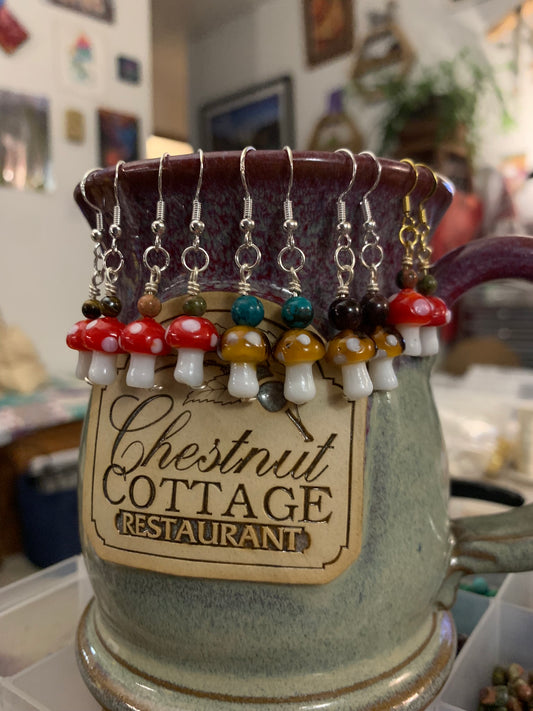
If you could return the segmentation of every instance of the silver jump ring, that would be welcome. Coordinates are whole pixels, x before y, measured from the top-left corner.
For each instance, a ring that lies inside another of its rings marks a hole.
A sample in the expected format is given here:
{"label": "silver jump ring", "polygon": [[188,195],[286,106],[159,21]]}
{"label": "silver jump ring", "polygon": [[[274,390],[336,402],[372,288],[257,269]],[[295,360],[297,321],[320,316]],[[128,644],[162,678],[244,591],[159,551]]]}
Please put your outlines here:
{"label": "silver jump ring", "polygon": [[[242,244],[237,248],[234,259],[236,264],[240,269],[244,269],[251,273],[254,268],[257,267],[260,262],[261,258],[261,252],[259,248],[253,243],[249,244]],[[242,254],[249,250],[255,254],[254,262],[250,263],[241,263],[240,259]]]}
{"label": "silver jump ring", "polygon": [[[150,245],[145,251],[143,255],[143,262],[146,267],[151,271],[157,266],[160,271],[161,272],[165,271],[168,267],[170,263],[170,256],[169,252],[165,249],[161,247],[154,245]],[[148,258],[151,253],[160,254],[162,255],[164,260],[162,265],[150,265]]]}
{"label": "silver jump ring", "polygon": [[[376,269],[380,267],[382,263],[384,255],[383,249],[380,244],[374,243],[366,243],[362,248],[360,258],[361,262],[365,268],[370,269]],[[371,257],[377,254],[379,258],[375,261],[372,260]],[[367,252],[370,256],[370,262],[365,255]]]}
{"label": "silver jump ring", "polygon": [[[193,246],[189,246],[184,249],[182,254],[181,259],[182,264],[186,270],[190,273],[194,273],[198,274],[201,273],[207,269],[210,260],[207,251],[202,247]],[[201,255],[204,259],[204,263],[200,266],[195,265],[191,266],[187,262],[187,256],[191,254],[197,255]]]}
{"label": "silver jump ring", "polygon": [[[298,246],[286,246],[280,250],[277,259],[278,264],[285,273],[298,273],[305,266],[305,254]],[[293,255],[298,258],[298,264],[292,267],[284,265],[283,260],[286,255]]]}

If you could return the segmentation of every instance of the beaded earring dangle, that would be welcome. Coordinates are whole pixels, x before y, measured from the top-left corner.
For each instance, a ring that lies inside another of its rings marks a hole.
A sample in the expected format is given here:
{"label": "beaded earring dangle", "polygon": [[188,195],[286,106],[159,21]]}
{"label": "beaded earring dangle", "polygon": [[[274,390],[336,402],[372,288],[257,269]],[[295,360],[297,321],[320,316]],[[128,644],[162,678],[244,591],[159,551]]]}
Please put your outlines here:
{"label": "beaded earring dangle", "polygon": [[189,229],[192,235],[192,243],[183,250],[181,260],[183,266],[189,274],[187,290],[188,296],[183,305],[184,314],[174,319],[167,329],[165,338],[168,345],[179,350],[174,375],[175,380],[194,388],[202,388],[204,381],[204,356],[206,352],[215,351],[218,344],[218,333],[212,322],[202,316],[208,308],[206,302],[201,293],[198,276],[207,269],[210,260],[207,252],[199,243],[206,226],[201,219],[201,211],[200,192],[203,179],[204,165],[203,151],[199,148],[199,176],[192,209],[192,214]]}
{"label": "beaded earring dangle", "polygon": [[93,253],[93,273],[90,281],[88,298],[84,302],[81,309],[84,319],[74,324],[67,334],[66,341],[68,347],[79,352],[75,375],[79,380],[87,380],[91,363],[92,353],[86,346],[84,342],[85,330],[90,322],[100,317],[101,313],[98,299],[103,278],[103,244],[104,228],[102,212],[99,207],[89,200],[86,193],[86,180],[94,172],[101,169],[97,168],[87,172],[83,177],[80,184],[80,190],[85,201],[95,212],[96,226],[91,231],[91,238],[94,244]]}
{"label": "beaded earring dangle", "polygon": [[170,254],[162,245],[162,238],[166,230],[165,219],[165,204],[162,194],[162,176],[164,159],[169,155],[165,153],[160,159],[158,173],[158,191],[159,197],[156,209],[156,218],[151,225],[151,230],[154,236],[154,243],[145,249],[143,256],[143,262],[150,275],[144,287],[144,293],[137,302],[140,318],[124,327],[120,337],[121,348],[131,356],[126,378],[126,384],[131,387],[148,389],[154,387],[155,377],[155,365],[157,356],[169,355],[170,350],[165,341],[165,329],[154,319],[161,311],[162,305],[157,296],[161,275],[170,265]]}
{"label": "beaded earring dangle", "polygon": [[381,245],[376,223],[373,218],[369,198],[370,194],[377,188],[381,178],[382,169],[381,164],[374,154],[368,151],[359,155],[367,155],[373,160],[377,170],[374,182],[370,188],[364,195],[360,203],[364,217],[363,228],[363,244],[361,248],[360,259],[361,263],[368,271],[369,277],[367,291],[361,302],[362,329],[372,337],[376,347],[376,353],[368,363],[368,368],[374,391],[391,391],[399,386],[393,366],[393,359],[402,354],[404,347],[403,339],[399,332],[387,323],[389,311],[389,300],[379,291],[378,271],[383,261],[384,253]]}
{"label": "beaded earring dangle", "polygon": [[283,303],[281,311],[282,320],[289,329],[279,339],[274,350],[274,358],[285,366],[284,396],[287,401],[298,405],[306,403],[315,397],[316,391],[312,369],[314,363],[325,356],[325,345],[313,332],[306,329],[312,321],[314,314],[313,306],[309,300],[301,295],[302,288],[298,274],[305,266],[305,254],[296,244],[294,235],[298,227],[298,222],[294,219],[292,202],[290,195],[293,183],[294,170],[292,149],[285,145],[284,150],[289,160],[290,174],[288,189],[283,206],[284,218],[282,229],[286,236],[285,246],[279,252],[277,262],[284,273],[289,275],[288,289],[292,295]]}
{"label": "beaded earring dangle", "polygon": [[102,317],[92,321],[86,326],[84,341],[86,347],[92,354],[88,377],[93,384],[102,385],[110,385],[115,379],[117,374],[116,365],[116,356],[124,352],[120,346],[120,336],[124,327],[122,323],[116,318],[121,310],[121,303],[116,293],[116,285],[119,274],[124,265],[124,257],[118,246],[118,241],[123,233],[120,226],[121,212],[118,194],[118,179],[120,168],[124,161],[119,161],[115,166],[114,187],[115,204],[113,210],[113,221],[109,228],[109,233],[111,240],[111,246],[103,253],[104,287],[104,296],[99,300]]}
{"label": "beaded earring dangle", "polygon": [[450,322],[451,318],[451,313],[444,301],[434,295],[438,285],[435,277],[429,272],[431,261],[432,249],[428,242],[430,227],[425,206],[428,200],[432,198],[438,187],[438,179],[434,171],[426,165],[417,163],[417,167],[424,167],[432,175],[433,185],[427,196],[420,202],[419,209],[418,225],[419,235],[417,254],[418,262],[418,275],[417,290],[426,297],[430,304],[431,310],[429,321],[420,330],[421,356],[429,356],[436,355],[439,351],[438,328]]}
{"label": "beaded earring dangle", "polygon": [[348,187],[337,199],[336,247],[334,256],[338,285],[336,296],[328,310],[328,318],[331,325],[340,332],[328,342],[326,357],[328,361],[341,367],[344,396],[351,402],[369,396],[374,389],[366,365],[376,352],[376,347],[371,337],[361,332],[360,308],[357,300],[350,296],[350,286],[353,280],[356,257],[351,245],[351,236],[352,224],[346,220],[346,207],[345,198],[353,186],[357,170],[356,158],[349,149],[343,148],[336,151],[348,155],[352,164],[352,174]]}
{"label": "beaded earring dangle", "polygon": [[246,176],[246,154],[255,148],[248,146],[240,153],[240,171],[241,181],[245,192],[243,217],[240,222],[240,229],[243,234],[243,241],[237,249],[234,258],[239,271],[238,297],[233,303],[231,314],[235,325],[226,330],[220,339],[219,352],[221,359],[230,363],[230,372],[228,384],[228,393],[237,399],[251,399],[256,397],[259,391],[259,385],[256,369],[258,364],[267,360],[270,348],[268,340],[263,332],[256,328],[264,317],[264,308],[260,300],[250,293],[251,287],[249,282],[254,269],[260,264],[262,254],[259,248],[253,241],[252,233],[256,225],[252,217],[253,201],[249,191]]}
{"label": "beaded earring dangle", "polygon": [[418,280],[418,275],[414,267],[414,262],[419,236],[416,222],[412,212],[411,200],[410,196],[418,183],[419,175],[417,167],[408,158],[401,161],[408,164],[414,172],[415,177],[413,185],[403,198],[403,219],[399,234],[399,238],[404,250],[402,262],[402,269],[398,277],[398,284],[402,289],[389,300],[389,306],[388,323],[396,327],[403,337],[405,344],[404,354],[411,356],[420,356],[422,352],[420,337],[420,328],[428,323],[430,319],[431,307],[429,301],[421,294],[415,290]]}

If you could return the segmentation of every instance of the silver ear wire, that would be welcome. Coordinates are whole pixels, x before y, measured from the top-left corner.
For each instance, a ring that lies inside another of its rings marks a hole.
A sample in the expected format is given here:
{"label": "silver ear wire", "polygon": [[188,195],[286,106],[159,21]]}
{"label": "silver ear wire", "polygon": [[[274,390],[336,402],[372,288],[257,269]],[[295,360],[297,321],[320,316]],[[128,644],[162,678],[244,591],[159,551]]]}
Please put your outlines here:
{"label": "silver ear wire", "polygon": [[368,197],[377,187],[381,178],[382,168],[381,164],[372,151],[364,151],[358,155],[368,155],[374,162],[377,168],[376,177],[372,185],[363,196],[361,200],[361,204],[365,219],[365,221],[371,221],[372,219]]}
{"label": "silver ear wire", "polygon": [[94,172],[102,170],[101,168],[97,167],[86,172],[80,183],[80,189],[85,202],[95,211],[96,225],[95,230],[93,230],[91,235],[94,242],[100,242],[103,237],[103,232],[104,230],[102,210],[88,198],[86,191],[86,182],[89,176]]}
{"label": "silver ear wire", "polygon": [[347,297],[349,293],[349,288],[354,276],[354,271],[356,260],[354,252],[351,246],[351,236],[352,225],[346,218],[346,209],[345,198],[352,188],[354,183],[357,171],[357,164],[356,159],[352,151],[346,148],[341,148],[334,152],[347,154],[352,163],[352,174],[347,188],[341,193],[337,199],[337,225],[336,229],[337,235],[336,248],[334,258],[338,282],[337,297]]}

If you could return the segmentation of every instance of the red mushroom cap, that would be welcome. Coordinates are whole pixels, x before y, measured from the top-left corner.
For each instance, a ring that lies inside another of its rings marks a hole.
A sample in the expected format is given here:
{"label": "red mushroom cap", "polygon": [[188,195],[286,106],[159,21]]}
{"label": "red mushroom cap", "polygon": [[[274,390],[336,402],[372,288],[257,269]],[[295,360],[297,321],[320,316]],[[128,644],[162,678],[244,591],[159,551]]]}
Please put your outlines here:
{"label": "red mushroom cap", "polygon": [[66,338],[66,343],[69,348],[78,351],[89,351],[84,341],[86,328],[89,323],[90,323],[91,319],[85,319],[74,324],[68,332]]}
{"label": "red mushroom cap", "polygon": [[124,353],[120,346],[120,338],[124,325],[114,317],[103,317],[90,321],[87,325],[85,331],[84,342],[87,349],[93,351],[98,351],[110,354],[117,354]]}
{"label": "red mushroom cap", "polygon": [[201,317],[182,315],[175,319],[168,327],[165,336],[166,341],[169,346],[176,348],[190,348],[205,351],[211,351],[216,350],[219,338],[217,330],[210,320]]}
{"label": "red mushroom cap", "polygon": [[128,353],[136,353],[157,356],[170,354],[170,348],[165,341],[165,328],[151,317],[146,316],[138,320],[125,326],[120,336],[120,345],[123,350]]}
{"label": "red mushroom cap", "polygon": [[441,298],[433,296],[426,296],[431,305],[432,309],[430,321],[425,325],[430,326],[442,326],[448,324],[451,319],[451,313],[446,304]]}
{"label": "red mushroom cap", "polygon": [[431,317],[432,307],[427,297],[426,297],[412,289],[406,288],[394,295],[389,302],[388,324],[402,324],[418,326],[427,325]]}

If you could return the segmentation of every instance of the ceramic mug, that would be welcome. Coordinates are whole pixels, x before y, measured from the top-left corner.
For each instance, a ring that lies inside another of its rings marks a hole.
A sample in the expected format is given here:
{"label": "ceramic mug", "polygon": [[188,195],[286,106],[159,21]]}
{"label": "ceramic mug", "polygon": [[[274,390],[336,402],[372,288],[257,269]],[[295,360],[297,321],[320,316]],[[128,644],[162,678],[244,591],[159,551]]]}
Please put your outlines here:
{"label": "ceramic mug", "polygon": [[[83,551],[96,596],[79,622],[78,663],[93,696],[108,710],[146,709],[195,711],[241,709],[423,709],[443,685],[455,656],[455,634],[450,609],[460,577],[471,572],[516,571],[533,567],[533,512],[530,506],[504,514],[450,522],[447,515],[448,481],[439,422],[428,381],[434,358],[399,357],[396,367],[400,387],[354,403],[344,399],[338,371],[322,361],[314,365],[317,396],[299,408],[279,395],[284,370],[271,360],[259,369],[260,393],[253,402],[241,402],[227,395],[227,366],[213,355],[206,357],[206,388],[194,391],[172,380],[175,355],[159,359],[156,390],[126,387],[127,356],[119,357],[117,381],[105,387],[94,387],[82,445],[80,497]],[[337,289],[334,260],[336,200],[350,182],[351,162],[343,154],[303,153],[294,155],[293,201],[297,243],[307,258],[301,274],[303,293],[315,304],[314,328],[326,339],[330,334],[326,313]],[[200,198],[206,230],[201,242],[212,260],[201,281],[208,305],[207,315],[221,330],[231,325],[230,311],[239,278],[233,257],[240,240],[243,194],[237,153],[207,154]],[[263,257],[251,279],[253,292],[263,300],[266,316],[260,327],[274,340],[283,330],[279,306],[287,296],[287,282],[276,261],[284,240],[281,228],[290,167],[282,151],[247,154],[246,177],[253,201],[254,237]],[[157,196],[158,161],[127,164],[119,176],[125,267],[118,284],[125,322],[137,318],[136,304],[147,278],[141,255],[150,243]],[[443,257],[434,269],[441,295],[450,305],[469,287],[495,277],[533,278],[533,240],[521,236],[475,241]],[[173,258],[162,278],[160,294],[165,304],[159,319],[166,325],[181,311],[187,276],[180,267],[180,254],[190,242],[188,227],[199,171],[198,155],[169,159],[162,170],[167,228],[163,241]],[[379,275],[382,293],[392,295],[403,253],[397,236],[402,219],[402,198],[414,185],[410,166],[384,159],[380,183],[369,199],[385,255]],[[357,176],[345,203],[357,244],[362,220],[359,202],[376,178],[375,162],[365,155],[357,157]],[[112,219],[114,170],[108,169],[89,176],[86,187],[90,200],[103,207],[107,225]],[[427,206],[430,225],[435,227],[451,200],[451,189],[442,179]],[[412,198],[414,207],[433,190],[432,174],[422,168]],[[366,272],[358,263],[354,289],[359,297],[365,292]],[[92,224],[93,214],[77,192],[78,203]]]}

